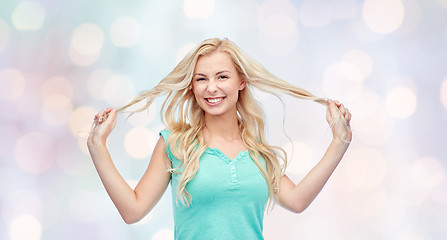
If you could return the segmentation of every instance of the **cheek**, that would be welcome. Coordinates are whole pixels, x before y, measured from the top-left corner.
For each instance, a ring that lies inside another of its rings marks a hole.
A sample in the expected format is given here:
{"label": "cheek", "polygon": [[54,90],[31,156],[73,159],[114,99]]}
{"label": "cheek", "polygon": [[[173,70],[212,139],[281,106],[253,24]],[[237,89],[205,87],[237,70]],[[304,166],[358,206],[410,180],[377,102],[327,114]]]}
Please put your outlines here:
{"label": "cheek", "polygon": [[202,95],[203,90],[200,85],[194,85],[191,90],[192,93],[196,98]]}

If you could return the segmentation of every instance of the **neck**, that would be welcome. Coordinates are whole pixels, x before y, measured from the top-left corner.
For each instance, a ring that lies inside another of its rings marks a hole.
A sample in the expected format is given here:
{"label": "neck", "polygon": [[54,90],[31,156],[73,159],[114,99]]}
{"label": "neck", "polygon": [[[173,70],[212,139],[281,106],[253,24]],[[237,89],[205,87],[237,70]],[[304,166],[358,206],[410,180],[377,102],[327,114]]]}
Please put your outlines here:
{"label": "neck", "polygon": [[205,123],[206,127],[210,134],[215,135],[217,135],[226,139],[236,139],[240,138],[240,130],[238,125],[237,114],[235,111],[234,114],[227,114],[223,116],[213,116],[206,114],[205,115]]}

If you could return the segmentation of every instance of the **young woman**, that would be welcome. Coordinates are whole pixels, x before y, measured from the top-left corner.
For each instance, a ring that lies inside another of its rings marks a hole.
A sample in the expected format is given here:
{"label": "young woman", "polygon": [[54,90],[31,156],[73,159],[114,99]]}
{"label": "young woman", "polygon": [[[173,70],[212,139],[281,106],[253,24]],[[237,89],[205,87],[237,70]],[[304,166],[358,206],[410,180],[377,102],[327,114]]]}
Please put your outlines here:
{"label": "young woman", "polygon": [[[232,42],[227,39],[210,39],[204,41],[180,62],[171,73],[152,89],[143,93],[119,110],[108,108],[95,115],[95,125],[88,139],[88,147],[95,166],[109,195],[126,223],[133,223],[139,221],[156,205],[170,182],[172,187],[176,239],[262,239],[263,217],[267,203],[278,203],[283,207],[295,213],[299,213],[306,209],[323,187],[345,153],[351,140],[350,120],[352,115],[343,105],[336,101],[319,98],[270,74],[259,64],[244,53]],[[313,100],[327,106],[326,118],[332,130],[333,140],[319,163],[296,186],[285,173],[286,159],[283,149],[266,143],[264,128],[264,120],[262,110],[249,90],[254,87],[272,94],[285,93],[301,99]],[[137,111],[146,110],[157,96],[167,95],[161,111],[166,129],[160,132],[160,137],[153,152],[148,168],[134,190],[125,181],[120,175],[114,165],[106,147],[106,140],[115,126],[117,113],[140,101],[147,101],[146,105]]]}

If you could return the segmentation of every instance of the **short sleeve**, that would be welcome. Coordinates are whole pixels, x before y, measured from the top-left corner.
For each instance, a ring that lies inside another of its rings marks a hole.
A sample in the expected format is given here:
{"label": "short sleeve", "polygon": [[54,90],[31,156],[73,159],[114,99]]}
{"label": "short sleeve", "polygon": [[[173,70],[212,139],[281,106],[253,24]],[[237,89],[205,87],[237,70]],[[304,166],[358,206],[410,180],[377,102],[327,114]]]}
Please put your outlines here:
{"label": "short sleeve", "polygon": [[166,143],[170,134],[170,131],[166,129],[163,130],[162,129],[159,133],[160,136],[162,136]]}
{"label": "short sleeve", "polygon": [[[170,146],[167,145],[166,149],[166,153],[172,164],[173,162],[176,166],[178,160],[174,157],[171,151]],[[169,130],[165,129],[161,131],[160,130],[159,135],[162,136],[165,142],[165,144],[167,144],[168,138],[171,133]]]}

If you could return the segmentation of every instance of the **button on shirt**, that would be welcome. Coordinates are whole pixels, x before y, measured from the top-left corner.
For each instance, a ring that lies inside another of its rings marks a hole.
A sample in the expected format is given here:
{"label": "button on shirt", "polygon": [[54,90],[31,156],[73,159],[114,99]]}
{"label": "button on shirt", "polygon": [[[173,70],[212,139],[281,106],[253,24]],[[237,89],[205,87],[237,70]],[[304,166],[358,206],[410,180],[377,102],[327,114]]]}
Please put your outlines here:
{"label": "button on shirt", "polygon": [[[262,239],[263,219],[265,209],[268,198],[268,187],[265,179],[247,151],[240,152],[234,160],[230,159],[217,148],[207,148],[199,160],[199,169],[195,177],[187,184],[186,189],[192,197],[191,205],[187,207],[177,200],[177,191],[180,174],[172,174],[171,181],[175,228],[175,239],[223,239],[227,240],[238,239]],[[166,153],[174,168],[180,165],[181,161],[174,157],[168,145]],[[170,133],[167,129],[160,132],[166,142]],[[259,161],[265,169],[265,160],[261,158]]]}

